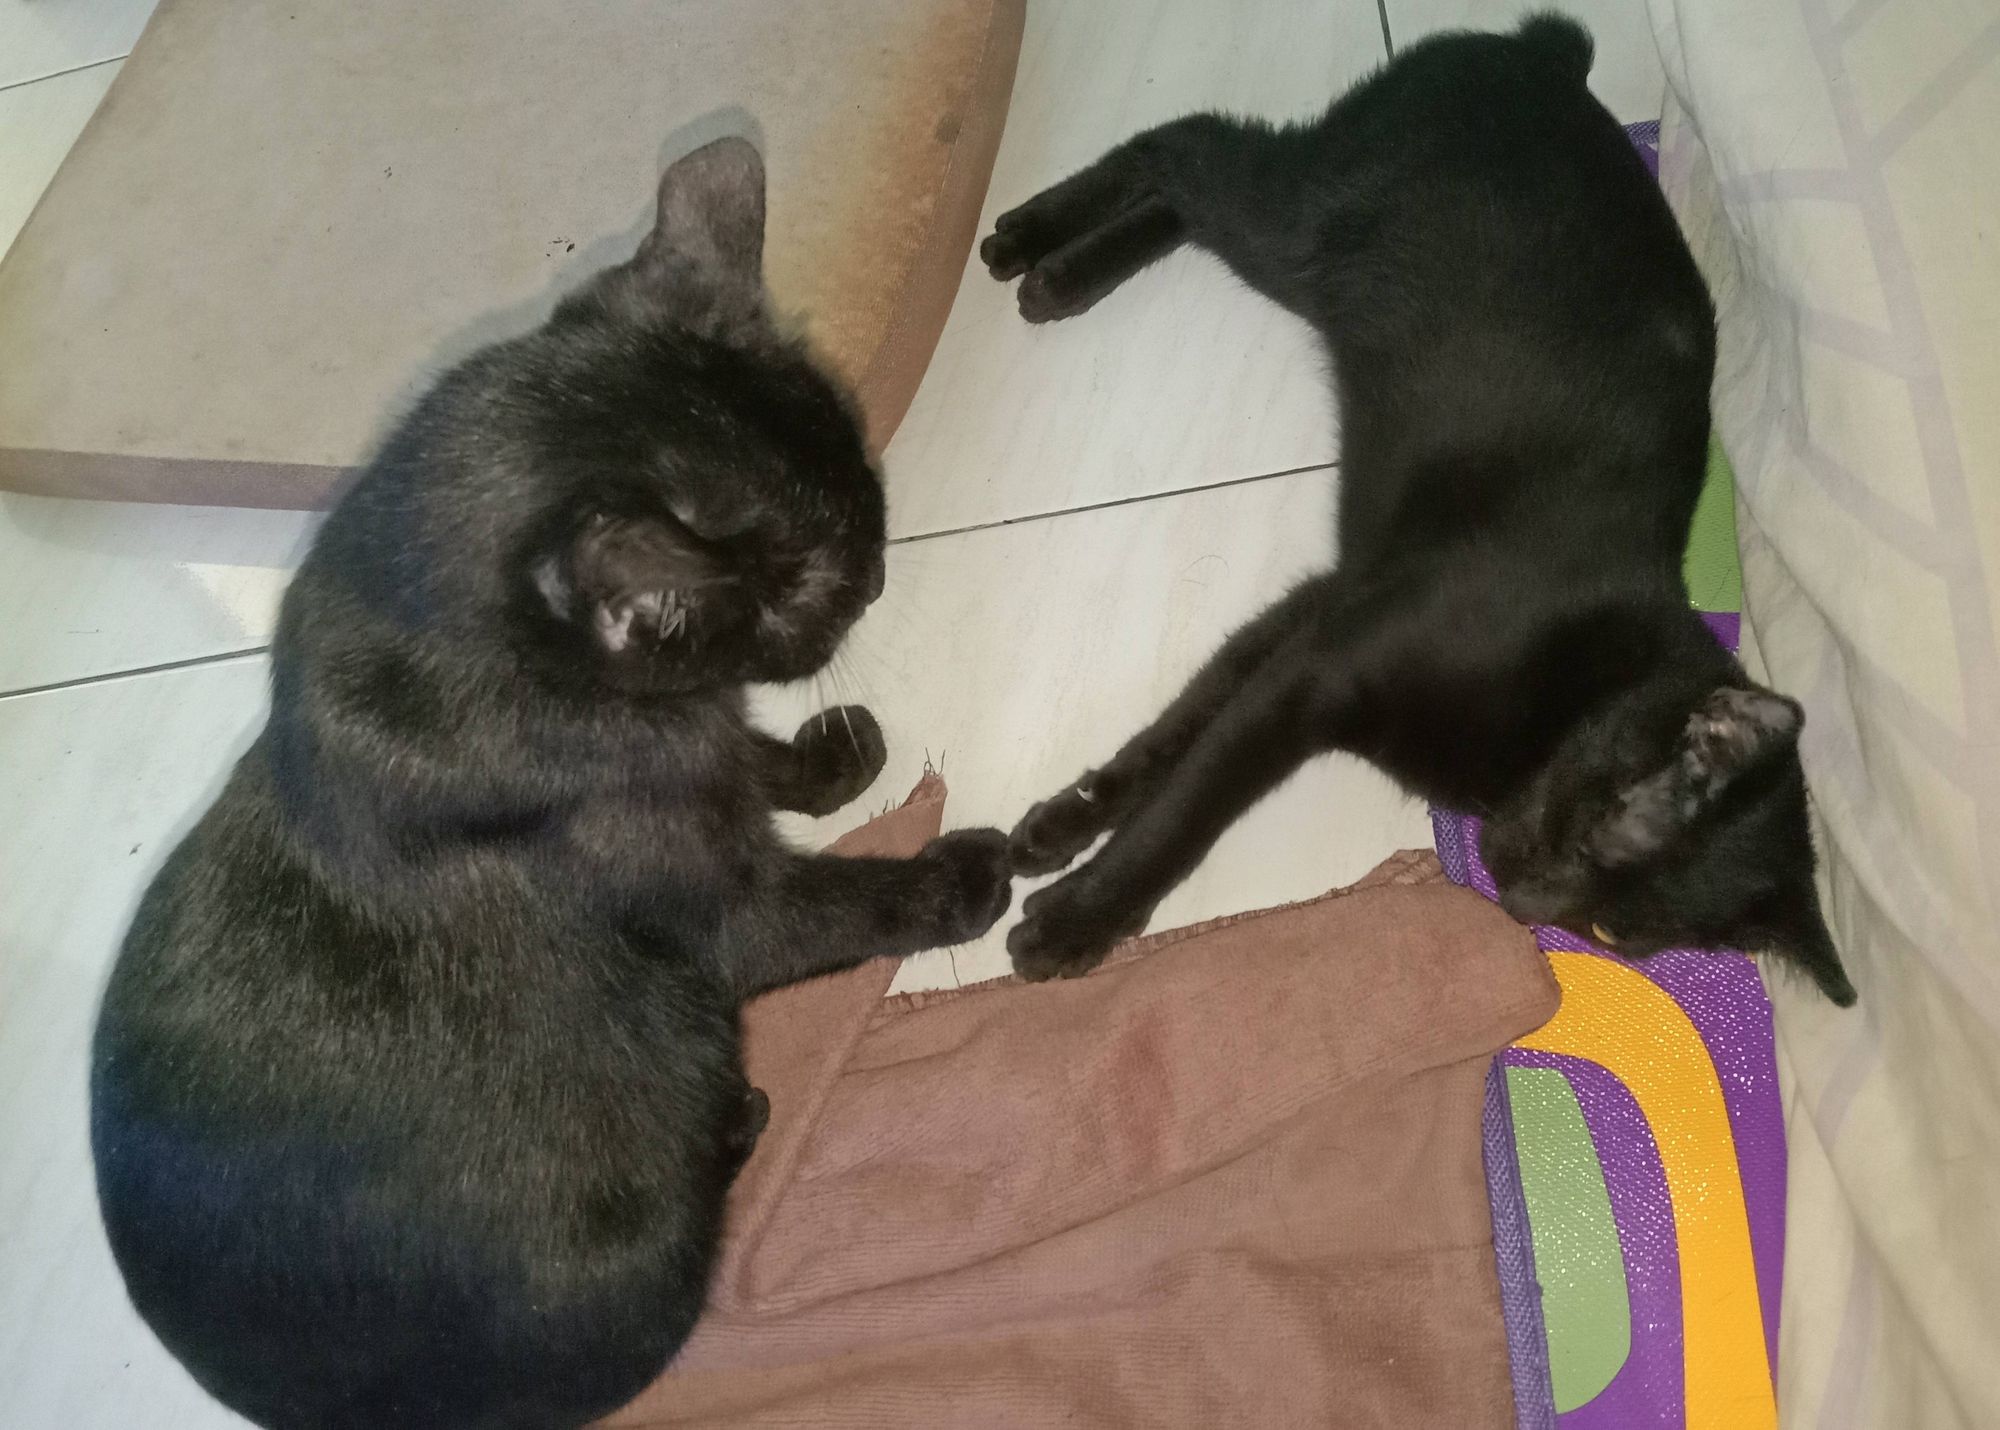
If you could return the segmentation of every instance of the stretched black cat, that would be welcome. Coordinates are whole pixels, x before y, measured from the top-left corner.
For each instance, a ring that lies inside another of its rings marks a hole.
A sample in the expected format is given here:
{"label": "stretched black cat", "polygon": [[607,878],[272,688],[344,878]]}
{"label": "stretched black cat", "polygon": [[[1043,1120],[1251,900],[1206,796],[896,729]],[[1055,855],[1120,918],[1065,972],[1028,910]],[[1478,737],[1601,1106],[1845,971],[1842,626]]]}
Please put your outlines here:
{"label": "stretched black cat", "polygon": [[1309,124],[1284,128],[1200,114],[1146,132],[999,219],[981,254],[997,279],[1022,275],[1018,305],[1030,322],[1077,315],[1182,242],[1210,249],[1251,286],[1314,324],[1331,348],[1342,419],[1338,570],[1306,583],[1233,636],[1163,715],[1106,764],[1030,811],[1011,836],[1018,871],[1049,873],[1113,830],[1094,860],[1028,900],[1009,941],[1017,970],[1031,978],[1087,970],[1197,864],[1228,825],[1312,754],[1339,749],[1370,759],[1419,796],[1486,816],[1483,850],[1509,910],[1643,954],[1670,945],[1737,945],[1794,960],[1836,1004],[1855,1000],[1818,910],[1795,702],[1752,684],[1689,610],[1679,571],[1705,463],[1714,350],[1712,305],[1668,209],[1616,122],[1585,90],[1592,42],[1573,21],[1540,16],[1509,36],[1454,34],[1420,42]]}
{"label": "stretched black cat", "polygon": [[597,276],[530,336],[483,350],[437,383],[327,522],[283,604],[268,725],[145,896],[106,993],[93,1052],[92,1137],[104,1223],[134,1304],[176,1357],[219,1399],[266,1427],[451,1430],[578,1426],[629,1399],[667,1364],[700,1312],[725,1193],[768,1108],[740,1068],[737,1011],[747,995],[861,961],[970,939],[995,922],[1010,897],[1005,837],[988,829],[947,834],[910,861],[801,856],[774,836],[771,806],[827,812],[867,787],[884,760],[878,726],[858,707],[816,719],[782,743],[745,724],[742,683],[797,678],[818,668],[883,583],[884,499],[844,396],[766,319],[762,295],[763,171],[749,144],[724,139],[673,165],[660,186],[657,225],[631,261]]}

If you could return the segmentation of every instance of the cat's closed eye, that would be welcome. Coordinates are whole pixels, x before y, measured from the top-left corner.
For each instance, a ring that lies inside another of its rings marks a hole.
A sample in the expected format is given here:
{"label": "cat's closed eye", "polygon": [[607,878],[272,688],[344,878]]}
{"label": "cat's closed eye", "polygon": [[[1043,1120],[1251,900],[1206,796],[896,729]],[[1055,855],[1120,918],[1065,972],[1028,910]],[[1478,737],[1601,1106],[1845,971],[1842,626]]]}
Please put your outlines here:
{"label": "cat's closed eye", "polygon": [[700,540],[718,544],[730,541],[751,532],[758,523],[756,512],[748,508],[703,504],[682,500],[669,503],[669,514],[686,530]]}

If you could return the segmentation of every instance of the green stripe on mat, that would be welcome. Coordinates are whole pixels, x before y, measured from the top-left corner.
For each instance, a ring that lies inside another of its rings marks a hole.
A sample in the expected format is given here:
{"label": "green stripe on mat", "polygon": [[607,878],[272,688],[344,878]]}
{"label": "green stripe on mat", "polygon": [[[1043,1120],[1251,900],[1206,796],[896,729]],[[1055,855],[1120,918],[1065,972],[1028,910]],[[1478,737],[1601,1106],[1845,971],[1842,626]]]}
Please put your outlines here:
{"label": "green stripe on mat", "polygon": [[1621,1246],[1599,1158],[1569,1079],[1559,1070],[1508,1067],[1506,1073],[1522,1186],[1531,1230],[1536,1280],[1540,1283],[1555,1409],[1560,1415],[1589,1402],[1604,1390],[1628,1358],[1631,1344],[1630,1305]]}
{"label": "green stripe on mat", "polygon": [[1742,591],[1734,514],[1734,474],[1719,441],[1712,434],[1704,483],[1695,512],[1682,574],[1693,606],[1702,612],[1733,613],[1741,611]]}

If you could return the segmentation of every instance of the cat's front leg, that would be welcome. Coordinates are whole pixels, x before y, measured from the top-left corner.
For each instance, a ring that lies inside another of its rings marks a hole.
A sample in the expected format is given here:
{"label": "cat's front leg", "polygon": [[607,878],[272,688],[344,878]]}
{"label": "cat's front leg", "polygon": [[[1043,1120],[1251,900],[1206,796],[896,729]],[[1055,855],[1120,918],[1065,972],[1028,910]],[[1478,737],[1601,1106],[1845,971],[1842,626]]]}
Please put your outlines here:
{"label": "cat's front leg", "polygon": [[1335,600],[1335,578],[1331,574],[1310,578],[1234,632],[1160,716],[1104,765],[1087,772],[1067,788],[1029,808],[1010,835],[1016,873],[1029,876],[1048,874],[1065,867],[1105,832],[1114,828],[1171,773],[1173,766],[1284,639]]}
{"label": "cat's front leg", "polygon": [[1337,747],[1370,683],[1356,672],[1373,664],[1360,659],[1364,625],[1331,607],[1281,641],[1205,725],[1156,784],[1144,791],[1093,860],[1025,900],[1022,919],[1007,940],[1017,974],[1031,980],[1080,975],[1095,967],[1119,938],[1140,931],[1160,901],[1194,869],[1232,823],[1313,755]]}
{"label": "cat's front leg", "polygon": [[865,706],[849,705],[828,709],[806,719],[788,743],[756,732],[759,779],[775,807],[819,817],[835,812],[865,791],[879,775],[886,761],[886,745],[878,723]]}
{"label": "cat's front leg", "polygon": [[787,855],[776,876],[730,923],[723,946],[724,970],[743,997],[848,967],[873,957],[894,957],[966,942],[989,930],[1005,912],[1011,899],[1011,868],[1005,834],[993,829],[966,829],[943,834],[909,859],[850,858],[833,855]]}

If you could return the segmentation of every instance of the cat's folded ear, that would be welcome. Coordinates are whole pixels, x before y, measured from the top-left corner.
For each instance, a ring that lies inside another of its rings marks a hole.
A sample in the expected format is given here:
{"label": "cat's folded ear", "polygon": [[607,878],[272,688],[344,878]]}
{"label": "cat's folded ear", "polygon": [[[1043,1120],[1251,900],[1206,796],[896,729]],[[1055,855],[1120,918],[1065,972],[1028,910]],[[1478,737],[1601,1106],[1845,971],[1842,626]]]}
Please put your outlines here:
{"label": "cat's folded ear", "polygon": [[729,136],[708,143],[672,164],[660,180],[655,223],[631,261],[607,275],[614,296],[636,305],[647,319],[659,319],[725,339],[764,322],[763,249],[765,222],[765,172],[760,154],[748,140]]}
{"label": "cat's folded ear", "polygon": [[1841,1007],[1851,1007],[1857,1000],[1857,993],[1843,967],[1821,911],[1815,887],[1808,876],[1782,894],[1772,906],[1760,911],[1762,925],[1749,951],[1767,954],[1802,969],[1829,1000]]}
{"label": "cat's folded ear", "polygon": [[1719,687],[1690,716],[1681,739],[1666,766],[1636,781],[1622,792],[1613,807],[1585,839],[1586,854],[1608,869],[1646,861],[1674,840],[1722,795],[1737,778],[1796,748],[1804,713],[1795,701],[1767,689],[1754,687]]}
{"label": "cat's folded ear", "polygon": [[639,645],[660,645],[691,640],[704,603],[727,578],[714,556],[672,518],[595,516],[533,567],[533,580],[554,614],[588,628],[601,648],[614,655]]}

